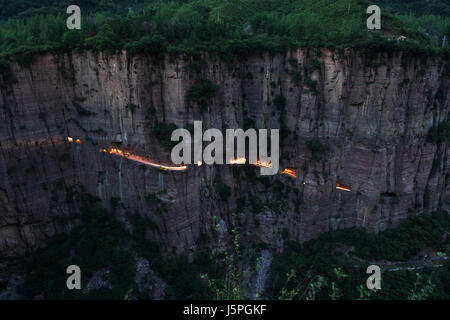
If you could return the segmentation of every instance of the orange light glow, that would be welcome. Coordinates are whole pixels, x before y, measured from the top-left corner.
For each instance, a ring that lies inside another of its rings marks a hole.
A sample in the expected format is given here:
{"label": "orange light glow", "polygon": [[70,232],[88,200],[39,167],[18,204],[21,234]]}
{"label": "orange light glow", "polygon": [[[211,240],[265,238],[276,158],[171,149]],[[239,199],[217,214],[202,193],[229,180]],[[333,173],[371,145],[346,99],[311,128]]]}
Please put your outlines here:
{"label": "orange light glow", "polygon": [[336,183],[336,189],[337,189],[349,192],[351,191],[350,187],[343,185],[339,183]]}
{"label": "orange light glow", "polygon": [[287,168],[281,173],[284,174],[288,175],[294,178],[297,178],[297,173],[298,173],[297,169],[293,168]]}
{"label": "orange light glow", "polygon": [[71,137],[69,137],[67,138],[68,142],[73,142],[73,138]]}
{"label": "orange light glow", "polygon": [[74,141],[78,144],[81,144],[82,143],[80,139],[76,139],[76,141]]}
{"label": "orange light glow", "polygon": [[256,166],[270,168],[272,167],[272,163],[268,162],[263,162],[265,161],[260,162],[262,161],[258,160],[253,164]]}
{"label": "orange light glow", "polygon": [[246,163],[246,159],[244,158],[239,158],[235,159],[231,159],[230,161],[230,164],[244,164]]}
{"label": "orange light glow", "polygon": [[118,155],[123,156],[123,151],[117,148],[111,148],[110,152],[108,153],[113,154],[114,154]]}
{"label": "orange light glow", "polygon": [[116,147],[111,148],[111,149],[109,153],[121,156],[133,161],[134,161],[157,168],[163,171],[183,171],[187,170],[187,166],[185,165],[173,166],[167,166],[151,162],[143,157],[131,153],[127,151],[122,150]]}

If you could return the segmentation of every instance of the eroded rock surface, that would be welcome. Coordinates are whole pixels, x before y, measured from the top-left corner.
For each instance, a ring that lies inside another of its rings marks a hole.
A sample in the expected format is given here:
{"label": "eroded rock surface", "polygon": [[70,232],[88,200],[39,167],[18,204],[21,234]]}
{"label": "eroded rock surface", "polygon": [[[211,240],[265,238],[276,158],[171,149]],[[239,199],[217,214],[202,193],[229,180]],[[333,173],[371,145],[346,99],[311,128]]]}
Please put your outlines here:
{"label": "eroded rock surface", "polygon": [[[220,232],[226,229],[230,239],[232,213],[238,213],[239,227],[245,240],[266,243],[281,251],[287,240],[305,241],[329,230],[357,226],[375,232],[394,226],[409,215],[432,212],[447,202],[449,185],[447,177],[449,172],[448,143],[428,143],[426,137],[431,127],[449,119],[449,62],[437,57],[418,58],[389,54],[380,54],[369,57],[350,49],[340,54],[327,51],[296,50],[283,55],[262,55],[227,63],[205,56],[199,61],[179,57],[160,60],[145,56],[127,57],[126,52],[111,56],[89,53],[56,56],[51,54],[41,56],[28,68],[12,63],[12,79],[3,79],[0,86],[0,256],[23,254],[28,249],[44,245],[51,235],[71,229],[72,214],[78,213],[77,193],[81,188],[101,199],[107,207],[119,198],[117,213],[126,224],[127,214],[137,212],[151,223],[147,228],[147,238],[162,244],[165,253],[193,255],[196,251],[224,245],[223,236],[216,231],[217,221],[221,221]],[[280,171],[286,167],[299,168],[297,180],[281,174],[270,178],[269,185],[259,178],[259,170],[253,175],[245,170],[226,165],[190,167],[186,172],[165,172],[98,151],[116,142],[159,163],[170,164],[170,151],[162,147],[152,133],[156,123],[172,123],[185,128],[194,120],[203,120],[203,128],[282,128],[283,132],[281,140]],[[187,100],[187,91],[199,79],[209,79],[219,86],[219,91],[205,111]],[[224,202],[216,191],[219,182],[231,186],[231,196]],[[324,150],[312,152],[305,141],[319,141]],[[159,194],[160,201],[156,206],[145,199],[147,194]],[[336,182],[351,187],[350,192],[335,189]],[[285,97],[285,105],[273,102],[279,94]],[[81,144],[66,142],[68,136],[81,140]]]}

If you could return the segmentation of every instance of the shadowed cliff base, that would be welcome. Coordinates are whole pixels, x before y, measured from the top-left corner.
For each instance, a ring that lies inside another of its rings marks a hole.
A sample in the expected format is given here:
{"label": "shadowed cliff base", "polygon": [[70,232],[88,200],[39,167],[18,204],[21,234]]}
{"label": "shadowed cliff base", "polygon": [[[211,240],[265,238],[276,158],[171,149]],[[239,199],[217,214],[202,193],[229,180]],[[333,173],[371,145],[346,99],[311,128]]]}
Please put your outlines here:
{"label": "shadowed cliff base", "polygon": [[[406,219],[400,226],[378,234],[370,234],[354,229],[328,232],[301,245],[295,242],[290,242],[286,251],[278,254],[266,244],[243,242],[239,223],[235,220],[230,231],[235,242],[222,253],[207,251],[197,252],[191,262],[185,255],[177,258],[161,256],[160,247],[147,239],[145,229],[150,225],[138,215],[128,214],[124,218],[132,231],[127,231],[122,227],[123,221],[116,220],[111,212],[107,212],[95,199],[85,196],[77,225],[70,232],[53,237],[46,248],[36,250],[19,259],[0,261],[0,298],[5,299],[226,299],[365,299],[448,299],[450,292],[448,277],[450,265],[448,258],[450,243],[447,236],[450,231],[450,217],[446,211]],[[383,271],[382,290],[372,291],[365,289],[367,265],[380,265]],[[74,264],[78,265],[82,271],[81,290],[66,290],[66,267]]]}

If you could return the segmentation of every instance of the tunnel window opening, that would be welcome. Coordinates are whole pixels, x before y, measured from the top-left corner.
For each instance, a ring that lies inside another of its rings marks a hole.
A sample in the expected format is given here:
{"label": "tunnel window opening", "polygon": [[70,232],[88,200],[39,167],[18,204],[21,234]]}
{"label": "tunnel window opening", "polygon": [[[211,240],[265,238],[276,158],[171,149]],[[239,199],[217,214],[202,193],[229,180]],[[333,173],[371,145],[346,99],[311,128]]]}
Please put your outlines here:
{"label": "tunnel window opening", "polygon": [[336,189],[345,191],[350,192],[351,190],[352,189],[348,186],[344,185],[340,183],[336,183]]}
{"label": "tunnel window opening", "polygon": [[230,164],[246,164],[246,158],[234,158],[236,159],[231,159],[230,162]]}
{"label": "tunnel window opening", "polygon": [[381,197],[385,197],[392,198],[397,197],[399,196],[395,193],[391,192],[383,192],[385,193],[381,193]]}

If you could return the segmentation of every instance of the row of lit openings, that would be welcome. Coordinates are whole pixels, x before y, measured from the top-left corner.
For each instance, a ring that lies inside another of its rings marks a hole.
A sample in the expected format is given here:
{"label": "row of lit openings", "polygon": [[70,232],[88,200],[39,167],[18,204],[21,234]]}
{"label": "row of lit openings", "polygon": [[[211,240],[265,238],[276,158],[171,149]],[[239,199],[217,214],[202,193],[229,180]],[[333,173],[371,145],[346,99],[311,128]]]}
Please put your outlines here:
{"label": "row of lit openings", "polygon": [[[122,150],[114,146],[109,152],[111,154],[115,154],[128,157],[133,155],[130,152]],[[298,173],[298,169],[294,168],[286,168],[281,173],[292,177],[297,178]],[[265,167],[269,168],[273,166],[271,163],[258,160],[253,164],[260,167]],[[230,164],[245,164],[247,160],[244,158],[238,158],[230,160]],[[336,182],[336,189],[347,191],[351,191],[350,187]],[[80,144],[82,143],[80,139],[75,139],[71,137],[67,137],[68,142],[72,143],[74,142]],[[108,150],[106,149],[101,149],[100,152],[108,153]],[[200,166],[202,165],[202,161],[198,161],[197,165]],[[183,164],[179,167],[186,167]],[[304,181],[303,184],[307,184]]]}

